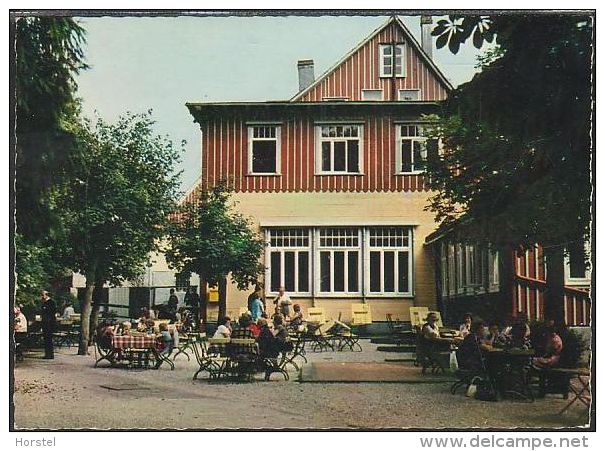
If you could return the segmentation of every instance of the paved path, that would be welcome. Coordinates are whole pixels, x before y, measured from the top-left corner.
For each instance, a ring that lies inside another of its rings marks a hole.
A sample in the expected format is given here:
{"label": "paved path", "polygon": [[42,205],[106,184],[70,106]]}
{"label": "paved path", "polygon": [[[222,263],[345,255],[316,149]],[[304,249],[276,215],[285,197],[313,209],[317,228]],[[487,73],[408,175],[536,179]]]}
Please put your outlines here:
{"label": "paved path", "polygon": [[[176,360],[176,370],[130,370],[106,368],[93,368],[94,356],[77,356],[73,348],[58,351],[54,361],[28,357],[15,368],[15,423],[17,428],[92,428],[96,429],[141,428],[161,429],[266,428],[380,428],[563,427],[583,425],[586,421],[585,409],[573,405],[563,416],[556,414],[566,402],[558,397],[548,397],[531,404],[507,400],[496,403],[481,402],[449,393],[449,383],[418,384],[380,383],[341,384],[337,383],[300,384],[293,378],[285,383],[277,373],[270,382],[236,383],[211,383],[205,380],[191,381],[197,364],[181,356]],[[383,362],[388,355],[375,351],[375,345],[363,340],[364,352],[308,353],[309,362]]]}

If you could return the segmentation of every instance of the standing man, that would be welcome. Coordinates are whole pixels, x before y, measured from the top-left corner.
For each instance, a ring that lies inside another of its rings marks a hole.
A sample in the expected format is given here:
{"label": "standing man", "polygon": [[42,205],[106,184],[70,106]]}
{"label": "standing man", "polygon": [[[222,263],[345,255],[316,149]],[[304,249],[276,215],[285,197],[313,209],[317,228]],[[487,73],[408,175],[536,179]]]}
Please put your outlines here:
{"label": "standing man", "polygon": [[49,296],[48,292],[42,289],[41,294],[41,302],[42,300],[41,311],[42,327],[45,346],[45,359],[54,359],[53,332],[55,331],[56,317],[56,304]]}
{"label": "standing man", "polygon": [[175,289],[171,288],[169,298],[167,304],[170,316],[173,321],[176,317],[179,299],[175,293]]}
{"label": "standing man", "polygon": [[274,303],[276,311],[276,314],[280,314],[283,315],[284,319],[289,319],[290,315],[290,306],[293,304],[289,296],[285,291],[285,287],[280,285],[278,295],[275,299]]}

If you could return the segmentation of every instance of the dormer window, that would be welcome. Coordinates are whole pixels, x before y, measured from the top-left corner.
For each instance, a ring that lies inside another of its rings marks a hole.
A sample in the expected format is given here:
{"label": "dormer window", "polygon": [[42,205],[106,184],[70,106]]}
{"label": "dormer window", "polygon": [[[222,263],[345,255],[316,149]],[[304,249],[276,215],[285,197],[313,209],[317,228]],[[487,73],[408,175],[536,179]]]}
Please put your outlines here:
{"label": "dormer window", "polygon": [[405,77],[406,70],[405,63],[405,44],[382,44],[379,46],[380,58],[380,77]]}

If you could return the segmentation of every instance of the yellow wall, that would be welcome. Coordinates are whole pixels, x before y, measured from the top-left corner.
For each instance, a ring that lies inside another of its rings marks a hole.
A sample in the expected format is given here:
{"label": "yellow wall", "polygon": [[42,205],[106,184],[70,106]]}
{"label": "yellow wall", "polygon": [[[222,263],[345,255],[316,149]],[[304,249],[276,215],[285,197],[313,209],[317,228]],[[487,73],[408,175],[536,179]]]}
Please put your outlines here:
{"label": "yellow wall", "polygon": [[[402,320],[409,320],[409,307],[413,305],[434,307],[436,302],[434,274],[432,258],[423,245],[426,236],[435,230],[435,225],[432,213],[423,211],[429,194],[420,192],[407,193],[238,193],[233,196],[238,211],[251,218],[258,227],[276,225],[299,225],[303,226],[326,225],[407,225],[414,226],[414,254],[415,294],[414,298],[366,298],[366,302],[371,304],[373,321],[384,321],[386,314],[390,313]],[[304,310],[311,306],[325,307],[327,317],[337,318],[342,313],[342,320],[349,321],[351,317],[351,303],[363,302],[361,298],[318,298],[314,300],[307,298],[293,298],[294,303],[300,303]],[[252,291],[240,292],[233,284],[228,284],[227,309],[229,315],[236,316],[240,307],[246,306],[248,294]],[[267,306],[273,306],[270,299]]]}

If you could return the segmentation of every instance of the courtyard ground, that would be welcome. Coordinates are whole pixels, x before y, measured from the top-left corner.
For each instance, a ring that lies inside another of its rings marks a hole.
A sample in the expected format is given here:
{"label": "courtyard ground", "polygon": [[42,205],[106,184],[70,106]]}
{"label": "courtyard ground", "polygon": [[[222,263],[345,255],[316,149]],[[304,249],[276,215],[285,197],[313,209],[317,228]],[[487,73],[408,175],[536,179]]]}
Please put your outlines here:
{"label": "courtyard ground", "polygon": [[[136,370],[102,367],[94,368],[94,351],[91,346],[91,356],[77,356],[75,347],[56,350],[55,360],[40,359],[41,355],[31,354],[15,366],[14,377],[15,429],[197,429],[364,428],[374,429],[389,428],[553,428],[583,426],[588,421],[586,408],[577,403],[561,415],[557,414],[567,402],[559,396],[549,396],[531,403],[513,400],[483,402],[465,397],[460,391],[455,396],[449,393],[451,382],[417,383],[300,383],[292,370],[290,381],[284,381],[280,375],[274,374],[270,382],[210,382],[205,379],[193,381],[192,376],[197,368],[194,358],[190,362],[182,355],[177,358],[174,372],[164,366],[158,370]],[[367,340],[362,340],[363,352],[340,352],[308,353],[309,364],[313,362],[384,362],[384,358],[394,358],[393,354],[380,352]]]}

